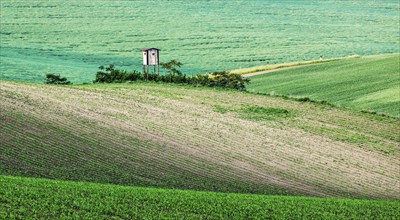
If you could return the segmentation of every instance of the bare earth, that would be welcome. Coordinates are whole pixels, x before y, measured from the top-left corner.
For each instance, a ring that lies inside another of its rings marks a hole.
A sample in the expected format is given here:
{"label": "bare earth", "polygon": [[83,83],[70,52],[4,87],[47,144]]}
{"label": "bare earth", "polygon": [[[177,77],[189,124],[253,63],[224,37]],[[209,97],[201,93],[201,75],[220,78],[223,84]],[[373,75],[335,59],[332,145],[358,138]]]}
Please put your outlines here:
{"label": "bare earth", "polygon": [[[296,194],[329,197],[343,197],[352,196],[366,198],[400,199],[400,152],[398,139],[399,133],[398,121],[338,109],[329,107],[237,92],[156,84],[128,84],[85,86],[73,86],[69,87],[0,82],[0,94],[2,126],[9,130],[1,130],[0,148],[9,149],[17,144],[16,136],[27,136],[19,141],[29,143],[35,139],[54,147],[85,148],[72,140],[46,135],[50,131],[37,122],[16,128],[19,120],[33,118],[46,124],[54,124],[65,129],[66,134],[85,136],[91,142],[99,141],[102,147],[98,149],[111,160],[115,160],[127,169],[138,169],[142,166],[158,175],[160,179],[176,175],[183,169],[202,178],[222,179],[227,182],[237,180],[256,185],[269,185],[286,189]],[[246,106],[257,106],[286,109],[292,113],[292,117],[269,120],[252,120],[239,110]],[[0,162],[12,164],[12,160],[28,149],[22,148],[17,152],[11,152],[7,155],[0,155]],[[106,159],[89,153],[87,161],[97,163]],[[44,169],[32,162],[29,169]],[[217,108],[225,108],[227,112],[219,112]],[[46,160],[46,154],[42,154],[42,160]],[[72,169],[65,165],[64,170]],[[88,145],[86,150],[93,149]],[[78,162],[79,156],[74,156]],[[57,155],[62,159],[64,155]]]}

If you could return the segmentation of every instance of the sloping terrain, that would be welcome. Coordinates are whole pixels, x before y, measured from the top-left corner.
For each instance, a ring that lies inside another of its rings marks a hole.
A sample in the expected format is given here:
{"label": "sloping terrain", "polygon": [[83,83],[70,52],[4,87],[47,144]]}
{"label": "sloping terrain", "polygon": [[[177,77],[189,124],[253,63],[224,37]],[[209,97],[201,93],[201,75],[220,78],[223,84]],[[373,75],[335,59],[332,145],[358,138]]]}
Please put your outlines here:
{"label": "sloping terrain", "polygon": [[237,194],[233,194],[184,190],[159,189],[77,182],[4,176],[0,176],[0,219],[24,219],[28,218],[41,219],[322,219],[398,219],[400,206],[400,201],[340,199],[280,196]]}
{"label": "sloping terrain", "polygon": [[249,91],[279,95],[284,95],[296,97],[307,97],[313,100],[322,100],[327,101],[338,106],[349,107],[357,110],[372,111],[385,114],[396,117],[400,117],[400,55],[380,55],[338,60],[338,61],[320,64],[259,75],[251,77],[251,83],[249,86]]}
{"label": "sloping terrain", "polygon": [[54,86],[0,81],[1,120],[0,133],[0,173],[4,175],[14,175],[129,185],[214,191],[293,195],[306,195],[326,197],[346,197],[400,199],[399,125],[396,119],[342,110],[324,105],[297,102],[278,98],[231,91],[151,83],[96,85]]}

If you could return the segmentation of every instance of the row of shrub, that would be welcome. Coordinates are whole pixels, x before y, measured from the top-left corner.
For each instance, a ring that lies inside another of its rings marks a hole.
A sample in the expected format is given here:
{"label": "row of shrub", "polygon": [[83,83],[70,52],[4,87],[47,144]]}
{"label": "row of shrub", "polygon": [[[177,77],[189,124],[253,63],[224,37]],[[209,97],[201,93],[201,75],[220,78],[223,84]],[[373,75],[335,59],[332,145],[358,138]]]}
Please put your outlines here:
{"label": "row of shrub", "polygon": [[45,83],[48,84],[65,85],[73,84],[69,81],[68,81],[66,77],[61,77],[60,75],[52,74],[46,74],[46,78]]}
{"label": "row of shrub", "polygon": [[154,73],[143,73],[136,71],[129,72],[125,70],[116,69],[114,65],[109,65],[108,67],[100,66],[95,78],[94,83],[115,83],[119,82],[142,81],[150,81],[172,83],[188,84],[196,86],[202,86],[217,87],[230,88],[240,90],[246,90],[246,85],[251,81],[247,78],[243,78],[240,74],[232,74],[228,72],[224,71],[220,72],[216,72],[209,74],[201,74],[189,76],[178,71],[171,71],[167,74],[161,75]]}

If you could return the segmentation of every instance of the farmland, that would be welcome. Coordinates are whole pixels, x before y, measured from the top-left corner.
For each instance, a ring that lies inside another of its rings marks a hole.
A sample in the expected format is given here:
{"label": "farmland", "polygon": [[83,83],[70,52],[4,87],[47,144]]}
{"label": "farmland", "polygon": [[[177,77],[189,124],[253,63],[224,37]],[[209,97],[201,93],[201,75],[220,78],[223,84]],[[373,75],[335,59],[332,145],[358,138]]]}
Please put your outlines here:
{"label": "farmland", "polygon": [[[205,1],[146,1],[76,0],[28,1],[0,0],[0,219],[400,219],[400,40],[400,4],[394,0],[311,1],[305,0],[277,1],[270,0],[228,1],[213,0]],[[155,47],[160,49],[160,62],[172,61],[158,74],[142,75],[142,48]],[[287,69],[260,75],[262,71],[283,68]],[[240,74],[257,73],[244,79]],[[242,86],[251,79],[246,91]]]}
{"label": "farmland", "polygon": [[282,95],[300,98],[307,97],[313,100],[327,101],[337,106],[355,109],[361,111],[366,111],[386,114],[395,117],[400,117],[400,89],[399,85],[400,79],[400,56],[398,55],[378,55],[344,59],[337,61],[270,73],[250,77],[252,83],[248,87],[249,91],[274,95]]}
{"label": "farmland", "polygon": [[188,74],[209,72],[280,63],[318,59],[321,55],[326,59],[334,57],[343,57],[353,54],[366,55],[386,53],[399,53],[399,6],[396,0],[311,1],[307,0],[285,1],[262,0],[242,1],[149,1],[148,5],[140,1],[104,1],[100,0],[82,1],[77,0],[25,1],[2,0],[0,14],[1,29],[0,34],[1,59],[0,72],[0,79],[41,82],[47,73],[64,75],[74,83],[91,82],[98,66],[112,64],[122,68],[141,70],[141,48],[156,47],[161,49],[161,61],[165,62],[172,59],[177,59],[184,63],[183,72]]}
{"label": "farmland", "polygon": [[274,196],[187,191],[131,187],[89,183],[69,182],[53,180],[0,176],[0,193],[1,197],[0,210],[0,219],[24,219],[28,218],[61,219],[138,219],[249,219],[322,219],[396,219],[400,210],[400,201],[338,199]]}
{"label": "farmland", "polygon": [[8,175],[139,186],[209,191],[282,195],[303,195],[323,197],[337,197],[399,199],[399,132],[397,119],[368,114],[317,104],[226,90],[153,83],[135,83],[58,86],[0,81],[0,97],[2,105],[0,134],[1,174]]}

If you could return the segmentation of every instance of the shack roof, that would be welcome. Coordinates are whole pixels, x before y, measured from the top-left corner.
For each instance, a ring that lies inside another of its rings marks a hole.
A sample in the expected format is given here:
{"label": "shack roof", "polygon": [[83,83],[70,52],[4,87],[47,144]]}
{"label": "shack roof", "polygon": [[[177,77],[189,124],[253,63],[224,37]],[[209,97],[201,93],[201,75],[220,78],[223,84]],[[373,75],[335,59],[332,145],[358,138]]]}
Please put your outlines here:
{"label": "shack roof", "polygon": [[155,50],[161,50],[157,48],[143,48],[142,51],[146,51],[154,49]]}

